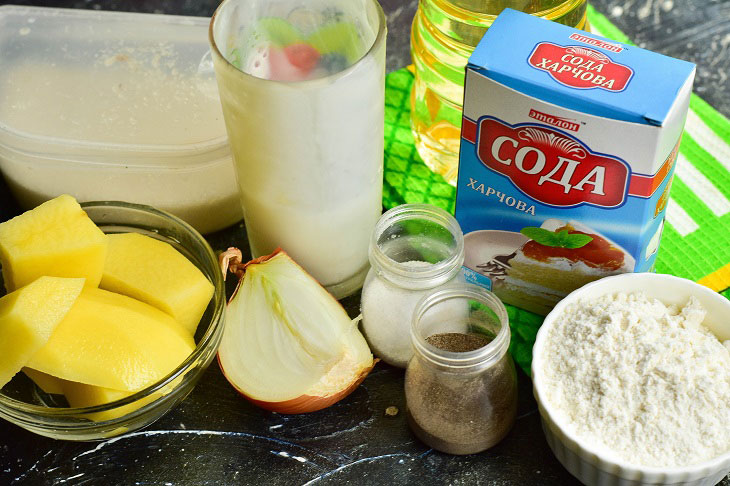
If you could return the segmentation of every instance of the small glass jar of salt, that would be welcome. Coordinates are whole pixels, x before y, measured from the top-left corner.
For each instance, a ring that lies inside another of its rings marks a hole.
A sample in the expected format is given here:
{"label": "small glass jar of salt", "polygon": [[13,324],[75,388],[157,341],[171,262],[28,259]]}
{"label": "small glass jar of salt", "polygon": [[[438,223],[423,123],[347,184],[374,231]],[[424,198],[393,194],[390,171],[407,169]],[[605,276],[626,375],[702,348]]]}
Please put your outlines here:
{"label": "small glass jar of salt", "polygon": [[410,325],[417,302],[427,294],[452,283],[465,281],[461,269],[464,259],[464,242],[461,228],[453,216],[438,207],[422,204],[403,204],[384,213],[376,225],[369,247],[369,257],[371,268],[364,283],[361,298],[362,330],[374,354],[390,365],[405,368],[413,353],[410,335]]}
{"label": "small glass jar of salt", "polygon": [[517,377],[513,361],[508,351],[510,336],[507,312],[500,300],[492,293],[476,285],[463,284],[435,291],[419,302],[414,313],[411,329],[411,336],[415,352],[407,367],[405,379],[407,418],[410,428],[419,439],[434,449],[451,454],[469,454],[481,452],[495,445],[508,433],[515,421],[517,405]]}

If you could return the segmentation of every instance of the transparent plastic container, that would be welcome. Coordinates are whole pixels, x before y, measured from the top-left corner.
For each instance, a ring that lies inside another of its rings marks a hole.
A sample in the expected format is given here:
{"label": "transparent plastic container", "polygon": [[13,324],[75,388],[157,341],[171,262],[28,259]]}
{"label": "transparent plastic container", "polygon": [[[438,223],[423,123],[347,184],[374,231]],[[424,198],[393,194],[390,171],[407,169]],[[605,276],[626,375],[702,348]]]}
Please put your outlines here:
{"label": "transparent plastic container", "polygon": [[507,7],[581,29],[586,28],[586,0],[420,0],[411,30],[411,52],[415,70],[415,78],[411,95],[411,124],[419,154],[433,171],[443,176],[450,184],[455,185],[457,175],[465,67],[472,52],[498,14]]}
{"label": "transparent plastic container", "polygon": [[64,192],[81,200],[118,200],[141,203],[172,212],[205,233],[231,225],[242,218],[232,162],[207,43],[208,18],[11,6],[1,6],[0,15],[0,169],[19,204],[27,210]]}

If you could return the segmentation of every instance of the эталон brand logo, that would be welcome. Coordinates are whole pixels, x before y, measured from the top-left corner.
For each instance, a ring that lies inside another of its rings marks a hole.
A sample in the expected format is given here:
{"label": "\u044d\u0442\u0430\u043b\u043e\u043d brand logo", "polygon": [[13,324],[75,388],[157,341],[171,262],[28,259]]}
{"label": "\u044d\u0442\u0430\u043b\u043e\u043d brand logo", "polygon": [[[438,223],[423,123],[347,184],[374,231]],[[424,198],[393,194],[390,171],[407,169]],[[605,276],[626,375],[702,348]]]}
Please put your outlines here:
{"label": "\u044d\u0442\u0430\u043b\u043e\u043d brand logo", "polygon": [[621,45],[609,42],[591,37],[581,34],[576,33],[572,33],[569,38],[586,44],[613,52],[619,53],[624,49]]}
{"label": "\u044d\u0442\u0430\u043b\u043e\u043d brand logo", "polygon": [[544,113],[534,109],[530,109],[529,117],[550,125],[555,126],[559,128],[577,132],[581,126],[577,123],[568,119],[561,117]]}

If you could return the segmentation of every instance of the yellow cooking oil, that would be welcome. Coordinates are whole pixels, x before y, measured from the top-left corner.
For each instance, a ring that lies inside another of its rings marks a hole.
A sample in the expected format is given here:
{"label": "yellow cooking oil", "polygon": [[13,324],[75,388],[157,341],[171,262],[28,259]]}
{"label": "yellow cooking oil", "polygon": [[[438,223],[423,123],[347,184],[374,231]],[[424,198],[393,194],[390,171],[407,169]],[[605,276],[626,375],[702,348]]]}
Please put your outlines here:
{"label": "yellow cooking oil", "polygon": [[419,154],[433,171],[443,176],[450,184],[456,185],[463,95],[464,69],[470,55],[498,14],[505,8],[512,8],[567,25],[587,30],[586,11],[586,0],[419,0],[419,6],[413,22],[411,34],[411,53],[415,70],[415,78],[411,95],[411,125]]}

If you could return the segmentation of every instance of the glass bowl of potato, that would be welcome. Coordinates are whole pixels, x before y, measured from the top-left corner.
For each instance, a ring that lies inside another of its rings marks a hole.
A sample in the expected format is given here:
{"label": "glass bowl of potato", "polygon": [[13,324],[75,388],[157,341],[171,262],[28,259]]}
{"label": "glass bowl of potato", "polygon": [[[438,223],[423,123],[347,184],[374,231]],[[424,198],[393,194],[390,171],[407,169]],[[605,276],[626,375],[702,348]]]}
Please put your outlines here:
{"label": "glass bowl of potato", "polygon": [[226,291],[215,253],[201,235],[181,219],[152,207],[122,202],[90,202],[79,205],[72,197],[63,195],[0,225],[0,254],[4,286],[0,292],[0,346],[0,417],[39,435],[68,440],[101,440],[137,430],[154,422],[180,403],[191,391],[215,355],[223,333]]}

